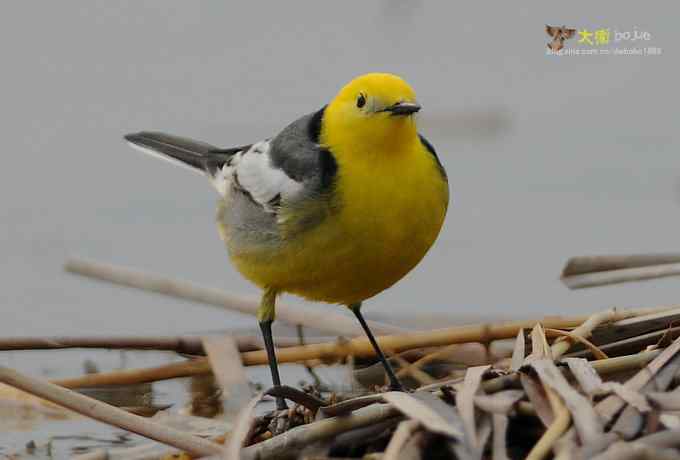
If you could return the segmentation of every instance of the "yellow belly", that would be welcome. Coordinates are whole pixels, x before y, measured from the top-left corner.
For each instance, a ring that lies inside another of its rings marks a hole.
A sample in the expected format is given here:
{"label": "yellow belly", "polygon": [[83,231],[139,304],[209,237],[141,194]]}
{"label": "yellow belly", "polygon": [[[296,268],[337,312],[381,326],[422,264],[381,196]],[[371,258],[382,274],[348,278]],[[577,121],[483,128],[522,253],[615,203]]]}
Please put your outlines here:
{"label": "yellow belly", "polygon": [[312,300],[344,304],[359,302],[376,295],[402,278],[422,259],[437,237],[443,223],[448,202],[448,187],[431,155],[424,151],[411,155],[395,156],[389,163],[374,167],[375,163],[367,159],[366,165],[356,161],[349,165],[340,164],[340,175],[337,180],[338,211],[317,226],[286,242],[276,250],[231,253],[232,261],[241,273],[260,287],[271,287]]}

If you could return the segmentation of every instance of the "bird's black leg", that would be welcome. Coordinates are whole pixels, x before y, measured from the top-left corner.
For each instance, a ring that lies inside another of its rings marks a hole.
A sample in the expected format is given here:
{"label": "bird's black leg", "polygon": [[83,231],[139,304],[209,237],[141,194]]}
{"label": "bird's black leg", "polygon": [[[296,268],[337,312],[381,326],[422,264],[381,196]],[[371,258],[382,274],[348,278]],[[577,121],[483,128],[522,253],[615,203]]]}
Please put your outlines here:
{"label": "bird's black leg", "polygon": [[386,358],[379,346],[362,315],[360,310],[361,308],[361,303],[357,303],[349,306],[357,318],[372,345],[384,368],[389,380],[389,386],[392,391],[404,391],[403,387],[396,376],[392,367]]}
{"label": "bird's black leg", "polygon": [[[273,290],[267,289],[263,295],[261,303],[257,315],[264,341],[265,348],[267,353],[271,374],[274,387],[280,387],[281,383],[277,364],[277,360],[273,341],[271,328],[275,314],[275,300],[277,292]],[[280,397],[276,397],[277,410],[285,410],[288,408],[284,398]]]}

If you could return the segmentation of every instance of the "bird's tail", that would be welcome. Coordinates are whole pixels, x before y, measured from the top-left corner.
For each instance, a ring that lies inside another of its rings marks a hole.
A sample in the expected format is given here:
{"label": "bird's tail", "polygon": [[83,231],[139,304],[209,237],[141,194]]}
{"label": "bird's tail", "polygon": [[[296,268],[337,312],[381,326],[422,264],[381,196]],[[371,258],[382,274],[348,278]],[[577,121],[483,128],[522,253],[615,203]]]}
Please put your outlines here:
{"label": "bird's tail", "polygon": [[225,154],[216,147],[209,144],[177,136],[159,132],[138,132],[140,133],[129,134],[125,136],[125,140],[129,142],[134,148],[156,157],[188,168],[198,172],[208,172],[209,163],[211,163],[219,157],[223,157]]}

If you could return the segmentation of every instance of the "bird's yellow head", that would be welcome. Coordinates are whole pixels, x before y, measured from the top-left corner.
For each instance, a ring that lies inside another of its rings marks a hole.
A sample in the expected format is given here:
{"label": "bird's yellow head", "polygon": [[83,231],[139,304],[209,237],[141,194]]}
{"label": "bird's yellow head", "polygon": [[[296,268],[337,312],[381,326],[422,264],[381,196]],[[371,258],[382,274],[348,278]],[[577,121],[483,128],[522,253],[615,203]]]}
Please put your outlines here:
{"label": "bird's yellow head", "polygon": [[356,78],[343,87],[325,110],[322,131],[322,144],[354,150],[358,148],[379,151],[391,150],[391,146],[407,145],[417,139],[416,123],[413,115],[420,110],[413,89],[400,77],[386,73],[371,73]]}

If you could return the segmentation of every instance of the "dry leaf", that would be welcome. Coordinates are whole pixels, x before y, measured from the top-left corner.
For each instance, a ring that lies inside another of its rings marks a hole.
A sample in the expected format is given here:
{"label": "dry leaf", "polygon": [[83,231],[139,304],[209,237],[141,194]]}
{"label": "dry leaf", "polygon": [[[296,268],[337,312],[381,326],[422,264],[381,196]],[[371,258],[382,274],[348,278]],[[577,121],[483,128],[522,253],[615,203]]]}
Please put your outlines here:
{"label": "dry leaf", "polygon": [[596,394],[601,388],[603,383],[600,377],[589,362],[582,358],[564,358],[562,361],[567,364],[572,374],[579,384],[581,388],[587,395],[592,396]]}
{"label": "dry leaf", "polygon": [[485,394],[478,394],[474,396],[474,402],[477,407],[483,411],[495,414],[500,414],[507,415],[518,401],[524,397],[524,391],[511,389],[487,395]]}
{"label": "dry leaf", "polygon": [[600,421],[598,416],[590,402],[573,388],[566,380],[561,372],[551,360],[544,359],[533,361],[532,366],[536,371],[543,384],[551,387],[563,400],[567,408],[571,413],[574,424],[583,443],[589,443],[602,436],[604,432],[604,428]]}
{"label": "dry leaf", "polygon": [[523,363],[525,358],[525,346],[524,329],[520,329],[518,332],[515,343],[512,355],[510,370],[515,371],[519,370]]}
{"label": "dry leaf", "polygon": [[483,375],[491,367],[487,365],[485,366],[478,366],[469,368],[466,372],[462,388],[456,393],[456,404],[459,413],[462,419],[465,430],[466,438],[469,442],[469,446],[471,451],[479,448],[479,440],[477,436],[475,418],[474,396],[481,390],[480,385]]}
{"label": "dry leaf", "polygon": [[454,408],[450,406],[431,394],[422,392],[411,394],[400,392],[388,392],[383,394],[384,400],[392,405],[405,415],[410,418],[419,422],[429,431],[458,439],[462,439],[464,430],[462,421],[456,413]]}
{"label": "dry leaf", "polygon": [[522,373],[520,376],[520,381],[529,400],[532,404],[537,415],[545,427],[550,426],[554,420],[554,415],[553,410],[543,387],[536,379],[529,375]]}

